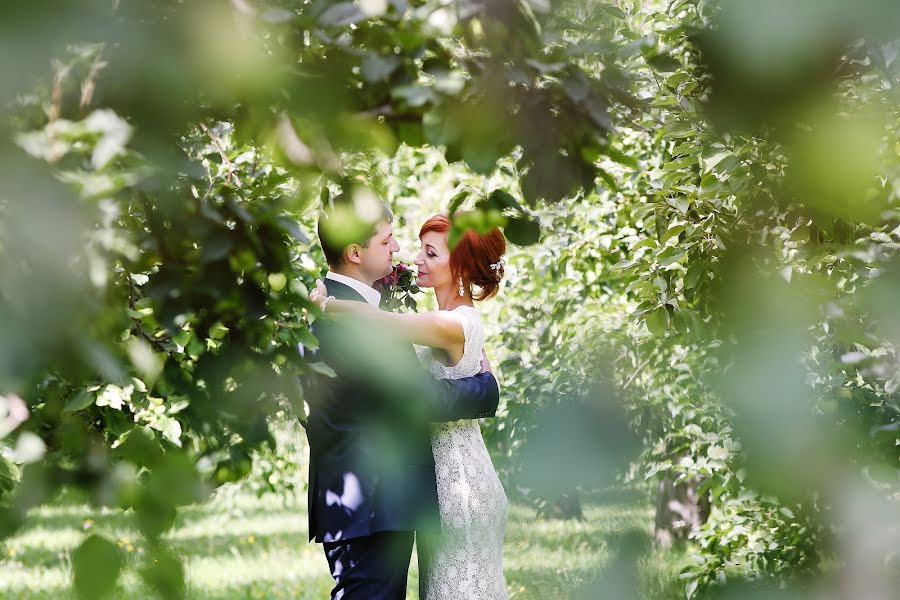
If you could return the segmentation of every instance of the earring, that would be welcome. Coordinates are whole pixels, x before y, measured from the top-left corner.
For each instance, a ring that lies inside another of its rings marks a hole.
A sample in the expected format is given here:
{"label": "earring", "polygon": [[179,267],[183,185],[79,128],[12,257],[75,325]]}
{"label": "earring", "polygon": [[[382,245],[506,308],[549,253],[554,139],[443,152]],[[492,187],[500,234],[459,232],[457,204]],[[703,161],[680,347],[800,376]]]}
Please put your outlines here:
{"label": "earring", "polygon": [[465,294],[465,290],[462,277],[459,277],[459,289],[458,287],[459,296],[463,297]]}

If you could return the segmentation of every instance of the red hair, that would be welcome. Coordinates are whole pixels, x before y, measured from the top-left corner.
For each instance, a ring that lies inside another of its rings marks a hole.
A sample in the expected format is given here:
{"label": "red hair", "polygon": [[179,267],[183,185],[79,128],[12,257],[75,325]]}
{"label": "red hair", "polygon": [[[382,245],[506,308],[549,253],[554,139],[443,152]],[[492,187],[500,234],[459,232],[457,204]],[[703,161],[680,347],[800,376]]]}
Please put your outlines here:
{"label": "red hair", "polygon": [[[485,300],[497,294],[504,271],[501,259],[506,250],[506,241],[499,228],[495,228],[484,235],[473,230],[467,230],[452,250],[450,256],[450,269],[454,280],[462,278],[464,286],[472,292],[473,300]],[[448,234],[452,225],[446,215],[440,214],[428,219],[420,229],[419,238],[430,232]],[[477,293],[472,289],[472,284],[480,289]],[[491,264],[499,266],[496,270],[491,268]]]}

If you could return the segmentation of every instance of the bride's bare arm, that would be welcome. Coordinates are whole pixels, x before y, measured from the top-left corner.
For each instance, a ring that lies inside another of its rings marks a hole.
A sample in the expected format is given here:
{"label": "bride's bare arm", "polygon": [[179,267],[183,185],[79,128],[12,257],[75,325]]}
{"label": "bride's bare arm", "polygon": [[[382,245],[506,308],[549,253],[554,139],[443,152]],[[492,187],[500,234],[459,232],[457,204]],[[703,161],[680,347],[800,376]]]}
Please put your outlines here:
{"label": "bride's bare arm", "polygon": [[434,311],[404,314],[383,311],[367,303],[335,299],[327,295],[327,290],[322,282],[317,279],[317,288],[310,293],[310,300],[320,306],[325,305],[325,309],[328,313],[339,314],[343,313],[356,315],[371,319],[391,329],[399,338],[415,344],[452,351],[461,347],[465,342],[462,323],[454,316],[444,311]]}

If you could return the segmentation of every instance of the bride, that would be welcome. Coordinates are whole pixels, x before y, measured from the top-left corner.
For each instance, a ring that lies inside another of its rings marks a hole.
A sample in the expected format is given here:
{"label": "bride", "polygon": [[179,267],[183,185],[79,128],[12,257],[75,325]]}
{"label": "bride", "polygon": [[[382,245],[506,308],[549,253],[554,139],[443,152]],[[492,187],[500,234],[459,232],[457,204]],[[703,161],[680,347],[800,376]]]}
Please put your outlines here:
{"label": "bride", "polygon": [[[417,535],[417,545],[420,568],[420,595],[423,600],[505,600],[507,595],[502,566],[503,539],[506,525],[508,505],[506,496],[486,449],[477,419],[433,424],[431,433],[437,480],[441,528],[440,536]],[[420,288],[434,288],[439,310],[430,312],[406,314],[387,313],[364,303],[338,300],[328,296],[324,284],[319,282],[309,298],[331,312],[353,312],[384,321],[398,336],[415,344],[419,360],[435,378],[458,379],[475,375],[481,370],[484,336],[480,315],[474,303],[491,297],[498,292],[503,273],[503,258],[506,242],[499,228],[485,234],[467,231],[453,250],[449,250],[448,237],[451,225],[446,215],[436,215],[425,222],[420,231],[421,248],[414,262],[418,269],[417,283]]]}

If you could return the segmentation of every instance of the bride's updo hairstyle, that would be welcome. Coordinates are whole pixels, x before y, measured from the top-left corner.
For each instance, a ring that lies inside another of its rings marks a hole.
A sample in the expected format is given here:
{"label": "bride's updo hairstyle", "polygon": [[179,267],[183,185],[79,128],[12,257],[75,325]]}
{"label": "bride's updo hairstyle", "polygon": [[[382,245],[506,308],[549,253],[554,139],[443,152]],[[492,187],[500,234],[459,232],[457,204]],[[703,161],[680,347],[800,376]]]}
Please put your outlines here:
{"label": "bride's updo hairstyle", "polygon": [[[473,230],[466,231],[451,251],[449,264],[454,282],[461,278],[466,289],[472,292],[473,299],[480,301],[490,298],[498,293],[504,270],[502,258],[506,250],[506,242],[503,234],[499,228],[494,228],[485,235]],[[428,219],[422,226],[419,234],[420,238],[430,231],[449,235],[451,224],[447,216],[440,213]],[[478,288],[477,292],[473,289],[473,285]]]}

